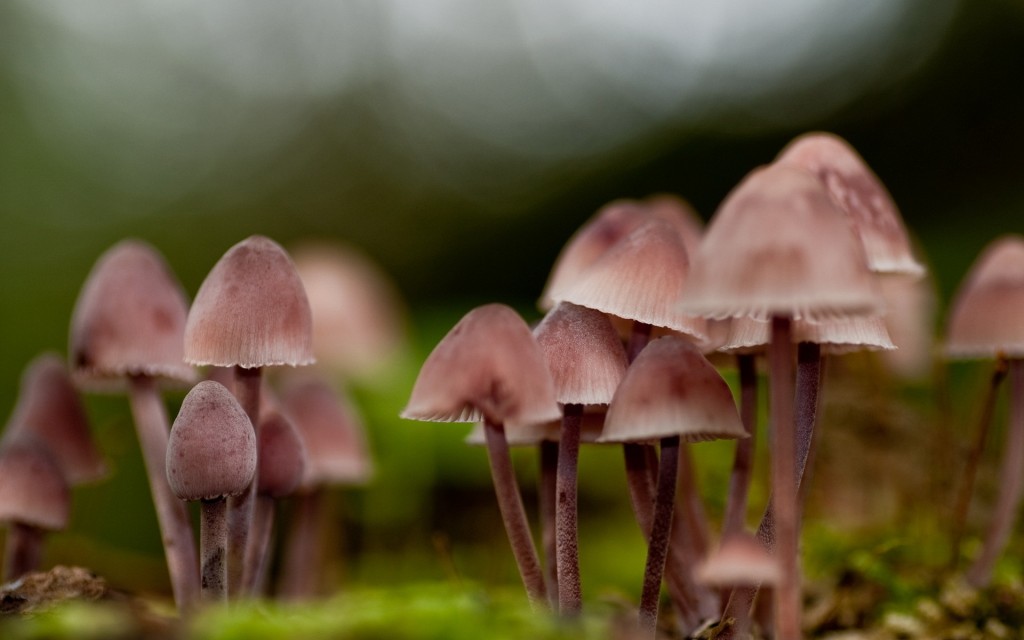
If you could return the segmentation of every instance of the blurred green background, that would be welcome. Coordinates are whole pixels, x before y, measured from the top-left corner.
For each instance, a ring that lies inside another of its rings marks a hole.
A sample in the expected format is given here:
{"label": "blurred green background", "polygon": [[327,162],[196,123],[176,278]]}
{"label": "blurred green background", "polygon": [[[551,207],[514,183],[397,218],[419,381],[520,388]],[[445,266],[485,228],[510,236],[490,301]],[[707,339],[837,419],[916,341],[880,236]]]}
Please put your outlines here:
{"label": "blurred green background", "polygon": [[[1009,0],[717,1],[431,0],[256,2],[10,0],[0,6],[0,412],[11,410],[22,366],[43,350],[66,351],[68,319],[83,278],[99,254],[122,237],[140,237],[159,247],[191,295],[225,249],[252,233],[266,234],[287,245],[310,238],[338,239],[360,247],[392,275],[407,303],[413,348],[385,378],[354,388],[379,460],[377,479],[368,489],[337,495],[346,530],[337,552],[352,558],[344,579],[380,582],[466,573],[486,581],[515,581],[511,558],[490,543],[501,535],[483,453],[463,447],[461,428],[400,422],[397,418],[422,358],[463,312],[482,302],[504,301],[536,319],[533,303],[563,242],[594,210],[611,199],[672,191],[690,200],[705,218],[750,169],[771,160],[790,138],[809,130],[831,130],[849,139],[888,186],[932,265],[944,301],[983,245],[1000,233],[1024,230],[1024,4]],[[146,589],[165,588],[154,523],[125,401],[118,398],[89,398],[97,434],[116,472],[108,483],[77,492],[73,530],[56,537],[52,559],[87,564],[120,583]],[[583,560],[594,582],[630,589],[639,584],[643,550],[629,517],[617,454],[597,450],[583,458],[583,522],[593,533]],[[713,445],[700,471],[710,494],[724,483],[729,447]],[[528,492],[534,458],[522,451],[519,458]]]}

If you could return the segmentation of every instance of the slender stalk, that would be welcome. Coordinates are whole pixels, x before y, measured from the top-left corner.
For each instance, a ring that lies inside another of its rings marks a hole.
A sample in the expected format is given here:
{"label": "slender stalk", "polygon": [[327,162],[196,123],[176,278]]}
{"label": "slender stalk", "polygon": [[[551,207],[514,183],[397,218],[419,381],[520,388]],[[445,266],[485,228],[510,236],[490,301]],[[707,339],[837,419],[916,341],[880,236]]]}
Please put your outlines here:
{"label": "slender stalk", "polygon": [[559,588],[557,561],[557,480],[559,464],[559,443],[545,440],[538,444],[540,463],[539,507],[541,526],[545,580],[550,606],[557,612]]}
{"label": "slender stalk", "polygon": [[631,364],[651,339],[652,325],[638,321],[633,321],[632,328],[627,347],[627,358]]}
{"label": "slender stalk", "polygon": [[1006,358],[997,358],[982,404],[976,427],[974,440],[970,449],[955,502],[952,520],[950,568],[955,570],[960,558],[960,548],[966,525],[967,516],[979,465],[989,433],[1000,385],[1007,375],[1008,367]]}
{"label": "slender stalk", "polygon": [[578,531],[577,476],[583,406],[579,404],[566,404],[563,409],[563,416],[558,453],[556,525],[556,538],[558,589],[558,610],[562,616],[575,617],[581,613],[581,583],[578,547]]}
{"label": "slender stalk", "polygon": [[776,543],[776,555],[781,565],[781,578],[776,592],[775,639],[780,640],[795,640],[800,637],[800,585],[798,547],[798,520],[796,474],[796,444],[793,411],[793,374],[791,317],[776,314],[772,319],[772,334],[769,352],[771,404],[771,423],[773,432],[771,469]]}
{"label": "slender stalk", "polygon": [[[253,479],[245,492],[229,499],[228,520],[228,576],[229,592],[234,596],[243,595],[242,580],[247,554],[248,534],[253,524],[253,510],[256,499],[256,489],[258,485],[258,478],[255,473]],[[262,379],[261,368],[249,368],[235,367],[235,395],[252,423],[257,443],[259,439],[259,424],[260,388]]]}
{"label": "slender stalk", "polygon": [[200,507],[201,515],[200,537],[201,559],[201,591],[203,601],[209,603],[226,602],[228,595],[227,572],[227,538],[228,534],[227,511],[227,501],[222,498],[211,500],[203,500]]}
{"label": "slender stalk", "polygon": [[677,574],[685,582],[687,595],[694,600],[701,620],[713,618],[719,614],[721,606],[720,599],[714,590],[698,583],[692,579],[692,568],[707,556],[709,545],[708,519],[700,495],[689,444],[681,443],[678,448],[679,456],[676,495],[676,507],[673,512],[673,524],[666,573],[670,575]]}
{"label": "slender stalk", "polygon": [[[648,464],[647,451],[650,447],[646,445],[633,443],[623,443],[623,450],[624,454],[628,487],[630,492],[631,503],[639,525],[645,539],[649,539],[653,523],[653,518],[655,494],[655,487],[651,480],[652,476],[651,469]],[[657,465],[653,471],[657,474]]]}
{"label": "slender stalk", "polygon": [[530,531],[528,521],[519,491],[503,426],[485,419],[485,434],[490,465],[498,504],[517,565],[529,599],[535,608],[546,608],[547,598],[544,579]]}
{"label": "slender stalk", "polygon": [[43,545],[45,535],[43,530],[31,525],[15,521],[11,521],[8,525],[5,543],[5,549],[2,582],[6,583],[17,579],[26,574],[37,570],[41,564]]}
{"label": "slender stalk", "polygon": [[741,532],[744,528],[744,524],[749,490],[752,474],[754,453],[756,449],[757,417],[757,385],[756,356],[752,354],[741,354],[736,357],[739,371],[740,389],[740,414],[742,423],[749,437],[737,440],[724,520],[722,538],[726,538],[731,534]]}
{"label": "slender stalk", "polygon": [[200,592],[198,555],[186,503],[178,499],[171,490],[166,476],[166,452],[170,428],[166,410],[154,380],[146,376],[135,376],[129,380],[129,400],[161,535],[173,594],[179,611],[187,610],[198,600]]}
{"label": "slender stalk", "polygon": [[1009,360],[1009,371],[1011,390],[1009,425],[1000,468],[999,490],[995,509],[981,551],[966,574],[967,583],[981,589],[989,584],[996,561],[1005,547],[1011,533],[1022,494],[1024,475],[1024,359],[1014,358]]}
{"label": "slender stalk", "polygon": [[642,632],[652,639],[655,635],[657,622],[659,599],[671,532],[672,516],[675,500],[679,454],[679,436],[662,438],[657,493],[655,500],[654,515],[646,564],[644,581],[639,610],[639,624]]}
{"label": "slender stalk", "polygon": [[252,529],[249,534],[250,542],[247,547],[242,580],[243,595],[250,596],[258,595],[259,586],[265,574],[269,559],[275,509],[275,499],[267,495],[258,494],[255,505]]}
{"label": "slender stalk", "polygon": [[319,584],[323,538],[322,533],[324,528],[322,523],[325,497],[323,489],[317,488],[307,493],[298,495],[293,499],[294,505],[291,516],[291,522],[278,589],[279,596],[285,600],[296,601],[308,599],[316,595]]}

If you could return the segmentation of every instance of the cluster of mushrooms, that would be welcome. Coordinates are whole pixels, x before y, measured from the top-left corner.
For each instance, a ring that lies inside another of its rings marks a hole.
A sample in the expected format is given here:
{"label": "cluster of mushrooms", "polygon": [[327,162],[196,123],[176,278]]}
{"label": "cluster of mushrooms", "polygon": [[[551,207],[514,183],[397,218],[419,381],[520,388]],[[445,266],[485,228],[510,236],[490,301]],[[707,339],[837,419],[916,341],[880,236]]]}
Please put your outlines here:
{"label": "cluster of mushrooms", "polygon": [[[4,583],[39,568],[45,531],[63,529],[68,522],[71,487],[104,478],[108,467],[93,440],[79,390],[127,393],[158,521],[175,602],[180,612],[190,611],[202,602],[267,594],[276,504],[290,496],[290,528],[282,554],[276,594],[296,600],[315,595],[323,573],[323,533],[333,517],[323,495],[328,486],[364,484],[374,470],[360,420],[337,381],[341,375],[364,369],[396,344],[398,320],[372,267],[360,255],[340,247],[316,245],[300,249],[294,262],[281,246],[266,237],[252,236],[232,247],[209,272],[192,305],[163,257],[149,243],[125,239],[101,255],[82,287],[71,320],[68,366],[56,353],[43,354],[26,366],[17,403],[0,441],[0,519],[8,523],[3,575]],[[162,392],[190,388],[171,426]],[[186,501],[199,501],[201,514],[198,550]],[[287,365],[271,386],[262,371]],[[361,340],[349,347],[337,335],[359,335]],[[313,370],[292,368],[313,363],[315,352],[322,364]],[[207,379],[199,382],[196,366],[207,366]],[[337,297],[351,302],[339,311]]]}
{"label": "cluster of mushrooms", "polygon": [[[763,630],[782,640],[801,637],[801,579],[799,547],[805,471],[813,454],[826,358],[856,351],[892,352],[908,333],[932,335],[917,319],[933,288],[890,194],[860,156],[844,139],[816,132],[795,138],[771,164],[753,170],[726,197],[705,228],[685,202],[670,196],[611,203],[600,210],[570,238],[555,263],[538,305],[546,315],[532,328],[510,307],[495,303],[473,309],[441,340],[423,365],[402,417],[418,420],[477,423],[468,441],[486,444],[500,512],[529,600],[570,620],[582,609],[577,522],[577,467],[580,442],[622,444],[632,507],[648,548],[637,621],[639,638],[657,635],[662,581],[666,584],[680,634],[687,637],[703,628],[718,638],[746,637],[753,631],[755,599],[761,596]],[[965,577],[972,586],[985,586],[1011,531],[1024,469],[1024,331],[1024,239],[1009,236],[989,249],[969,276],[953,306],[944,352],[952,357],[997,358],[992,397],[1009,361],[1015,400],[999,498],[983,548]],[[693,477],[692,443],[720,438],[737,439],[719,545],[710,544],[709,523]],[[768,370],[771,496],[755,531],[747,530],[745,519],[755,446],[759,368]],[[538,446],[540,454],[539,506],[544,567],[535,546],[510,459],[509,445]],[[738,403],[714,364],[738,368]],[[931,349],[907,338],[906,346],[927,360]],[[966,505],[958,508],[961,531]],[[969,484],[960,502],[969,503]]]}

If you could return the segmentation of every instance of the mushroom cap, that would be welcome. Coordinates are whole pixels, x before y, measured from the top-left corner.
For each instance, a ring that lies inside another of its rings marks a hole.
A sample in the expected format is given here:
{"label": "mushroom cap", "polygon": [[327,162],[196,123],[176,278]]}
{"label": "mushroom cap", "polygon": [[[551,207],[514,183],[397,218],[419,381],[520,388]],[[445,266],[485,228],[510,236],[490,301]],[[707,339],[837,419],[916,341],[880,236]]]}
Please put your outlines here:
{"label": "mushroom cap", "polygon": [[23,374],[17,403],[5,429],[4,441],[30,432],[48,449],[60,467],[69,484],[75,486],[99,480],[107,475],[107,467],[92,438],[86,411],[72,383],[62,358],[53,353],[44,353],[30,362]]}
{"label": "mushroom cap", "polygon": [[313,333],[313,351],[319,363],[345,376],[372,376],[397,353],[405,342],[404,313],[395,288],[387,276],[366,256],[353,248],[338,244],[315,243],[303,245],[293,251],[295,266],[304,286],[311,309]]}
{"label": "mushroom cap", "polygon": [[678,435],[682,441],[692,442],[715,439],[747,437],[736,408],[732,394],[726,382],[695,346],[680,337],[666,336],[650,342],[630,366],[609,407],[600,442],[645,442]]}
{"label": "mushroom cap", "polygon": [[1001,355],[1012,358],[1024,357],[1024,247],[1024,237],[1017,235],[1004,235],[990,243],[975,261],[954,298],[949,317],[946,342],[946,354],[952,358],[992,358]]}
{"label": "mushroom cap", "polygon": [[922,275],[925,269],[914,257],[906,228],[897,207],[882,182],[847,141],[831,133],[814,132],[802,135],[791,142],[777,157],[776,163],[791,165],[805,170],[816,176],[848,215],[864,247],[869,267],[876,272]]}
{"label": "mushroom cap", "polygon": [[262,236],[251,236],[230,248],[215,265],[201,285],[188,315],[184,336],[184,361],[197,365],[236,366],[247,368],[284,365],[298,366],[313,364],[311,311],[301,280],[288,254],[274,241]]}
{"label": "mushroom cap", "polygon": [[402,417],[415,420],[455,422],[476,422],[484,419],[505,425],[507,433],[522,424],[546,422],[560,418],[561,413],[555,398],[554,385],[539,346],[523,319],[510,307],[500,304],[489,304],[473,309],[462,318],[437,345],[422,366]]}
{"label": "mushroom cap", "polygon": [[[877,315],[866,316],[836,317],[823,319],[819,321],[797,320],[793,327],[793,343],[808,342],[821,345],[823,351],[833,355],[840,355],[857,351],[888,351],[896,348],[889,336],[884,318]],[[734,353],[763,352],[770,341],[770,321],[746,317],[732,319],[728,338],[718,347],[720,351]]]}
{"label": "mushroom cap", "polygon": [[561,299],[563,292],[572,287],[586,270],[611,247],[639,226],[648,216],[641,203],[629,200],[616,200],[602,207],[569,238],[556,259],[538,304],[539,309],[546,311],[553,307],[557,299]]}
{"label": "mushroom cap", "polygon": [[847,218],[821,184],[806,171],[783,165],[770,165],[753,171],[729,194],[712,219],[692,264],[682,299],[682,309],[712,318],[749,316],[764,319],[776,313],[814,320],[842,315],[860,315],[880,312],[882,303],[873,275],[868,269],[863,249]]}
{"label": "mushroom cap", "polygon": [[277,410],[265,413],[261,413],[258,441],[258,493],[275,498],[291,495],[299,486],[304,476],[307,458],[304,444],[292,422]]}
{"label": "mushroom cap", "polygon": [[688,256],[695,253],[702,239],[704,231],[704,224],[690,203],[676,195],[665,193],[660,193],[647,197],[644,201],[651,214],[669,222],[679,234],[682,240]]}
{"label": "mushroom cap", "polygon": [[534,330],[534,336],[539,346],[552,377],[557,401],[564,404],[608,404],[626,371],[627,357],[622,342],[607,315],[598,311],[562,301],[548,313]]}
{"label": "mushroom cap", "polygon": [[189,501],[217,499],[241,494],[252,481],[256,469],[257,447],[254,429],[245,412],[231,393],[222,385],[213,381],[202,381],[192,388],[183,400],[180,410],[172,425],[167,450],[166,466],[169,486],[178,498]]}
{"label": "mushroom cap", "polygon": [[[561,420],[554,420],[545,423],[524,425],[506,434],[506,438],[509,446],[527,446],[536,445],[542,442],[559,442],[562,424]],[[591,405],[584,408],[580,429],[580,441],[584,443],[597,443],[603,428],[606,411],[606,405]],[[465,439],[466,444],[473,446],[484,446],[486,442],[483,423],[479,422],[474,424],[472,429]]]}
{"label": "mushroom cap", "polygon": [[932,370],[935,348],[934,332],[937,298],[935,283],[927,270],[923,277],[893,275],[878,279],[886,304],[885,323],[897,349],[884,353],[883,358],[891,371],[905,378],[925,378]]}
{"label": "mushroom cap", "polygon": [[94,390],[115,390],[124,387],[124,377],[143,375],[188,384],[195,380],[195,371],[183,361],[183,338],[188,310],[188,301],[181,286],[160,254],[150,245],[139,240],[129,239],[115,244],[98,259],[84,283],[72,313],[69,342],[69,357],[73,374],[77,383]]}
{"label": "mushroom cap", "polygon": [[718,550],[696,566],[694,571],[696,580],[703,584],[714,587],[751,586],[762,585],[772,586],[778,584],[781,577],[781,569],[778,562],[755,537],[745,532],[729,534],[722,542]]}
{"label": "mushroom cap", "polygon": [[305,488],[334,484],[353,485],[367,483],[373,474],[373,465],[361,419],[345,396],[339,393],[324,379],[311,376],[300,376],[301,379],[289,381],[281,395],[281,404],[304,443],[307,460],[301,485]]}
{"label": "mushroom cap", "polygon": [[24,435],[6,441],[0,451],[0,521],[22,523],[49,530],[61,530],[66,528],[70,513],[70,490],[61,470],[42,444],[30,435]]}
{"label": "mushroom cap", "polygon": [[683,241],[672,224],[650,215],[643,223],[611,247],[583,273],[573,286],[552,294],[555,300],[570,302],[624,318],[674,330],[702,340],[705,336],[704,320],[679,310],[678,301],[689,272],[689,261]]}

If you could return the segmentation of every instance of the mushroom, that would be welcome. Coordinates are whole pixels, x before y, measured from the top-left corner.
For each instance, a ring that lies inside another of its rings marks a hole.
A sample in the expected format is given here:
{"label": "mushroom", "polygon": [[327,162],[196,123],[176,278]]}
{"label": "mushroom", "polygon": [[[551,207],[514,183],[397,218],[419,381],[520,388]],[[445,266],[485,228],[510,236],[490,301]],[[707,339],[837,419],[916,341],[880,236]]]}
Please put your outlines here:
{"label": "mushroom", "polygon": [[231,559],[227,554],[228,523],[226,515],[227,497],[242,494],[251,483],[255,472],[257,451],[254,431],[245,412],[231,393],[222,385],[213,381],[201,381],[187,394],[173,423],[168,444],[166,465],[168,484],[180,500],[201,502],[200,554],[201,558],[200,570],[202,599],[207,602],[226,601],[229,592],[228,570]]}
{"label": "mushroom", "polygon": [[771,339],[769,348],[771,427],[773,431],[772,482],[776,543],[783,574],[776,598],[776,634],[782,640],[799,637],[800,601],[797,494],[797,452],[793,408],[793,320],[805,319],[816,322],[840,315],[876,314],[882,304],[861,244],[833,198],[810,173],[779,163],[752,171],[728,196],[712,219],[697,254],[693,257],[690,274],[681,299],[682,309],[716,319],[748,316],[771,321]]}
{"label": "mushroom", "polygon": [[653,638],[656,626],[660,588],[667,557],[675,497],[680,441],[695,442],[713,439],[746,437],[728,385],[694,345],[679,337],[667,336],[652,341],[631,365],[611,400],[600,442],[661,442],[661,458],[639,616],[640,628]]}
{"label": "mushroom", "polygon": [[[184,328],[184,359],[191,364],[234,368],[236,381],[233,390],[255,429],[259,426],[260,391],[263,367],[287,365],[294,366],[313,364],[311,310],[301,281],[289,256],[281,246],[269,238],[254,235],[232,246],[213,267],[198,290]],[[231,501],[229,531],[230,577],[233,592],[240,583],[255,498],[255,485]]]}
{"label": "mushroom", "polygon": [[281,395],[282,407],[303,442],[307,458],[300,484],[292,501],[292,514],[279,581],[278,596],[291,600],[306,599],[315,595],[320,587],[327,563],[324,551],[332,521],[336,521],[327,493],[330,486],[349,486],[366,484],[375,472],[361,419],[347,397],[339,392],[322,376],[304,373],[287,376]]}
{"label": "mushroom", "polygon": [[189,384],[194,380],[195,372],[183,362],[182,338],[188,306],[183,290],[159,253],[151,246],[138,240],[124,240],[107,250],[97,261],[82,287],[71,318],[69,353],[73,377],[79,386],[97,390],[116,390],[127,385],[128,395],[162,538],[174,598],[180,610],[186,608],[198,598],[199,586],[195,572],[198,561],[186,506],[174,499],[167,484],[164,464],[168,434],[168,417],[160,393],[160,386]]}
{"label": "mushroom", "polygon": [[258,465],[258,484],[251,543],[247,549],[242,587],[247,594],[256,594],[260,584],[264,583],[268,564],[276,501],[293,494],[300,485],[306,466],[306,453],[304,444],[291,421],[278,411],[262,412],[257,451]]}
{"label": "mushroom", "polygon": [[562,301],[547,314],[534,331],[534,336],[540,347],[554,383],[556,399],[562,406],[562,427],[558,441],[555,507],[555,530],[559,613],[565,616],[578,616],[581,610],[581,582],[579,570],[577,514],[577,471],[581,429],[585,405],[607,404],[624,376],[627,366],[626,353],[616,332],[606,314]]}
{"label": "mushroom", "polygon": [[505,433],[506,425],[511,431],[521,424],[546,422],[557,419],[561,414],[555,399],[553,384],[539,347],[526,324],[514,310],[500,303],[474,308],[456,324],[435,348],[422,366],[402,417],[418,420],[460,422],[484,421],[488,453],[498,503],[513,552],[530,601],[537,607],[545,606],[547,597],[545,585],[512,465]]}
{"label": "mushroom", "polygon": [[[1000,469],[999,488],[996,503],[980,552],[965,574],[968,583],[976,587],[984,587],[989,583],[996,561],[1008,541],[1024,487],[1024,350],[1024,325],[1020,322],[1024,309],[1024,236],[1008,235],[999,238],[988,245],[971,268],[954,299],[949,317],[946,342],[946,354],[952,358],[990,358],[1007,361],[1011,388],[1009,424]],[[1000,379],[997,368],[989,394],[994,395]]]}
{"label": "mushroom", "polygon": [[0,449],[0,520],[8,524],[2,581],[8,582],[37,569],[40,565],[45,531],[62,530],[67,526],[70,509],[70,494],[68,485],[59,467],[44,447],[30,435],[26,434],[7,440]]}

